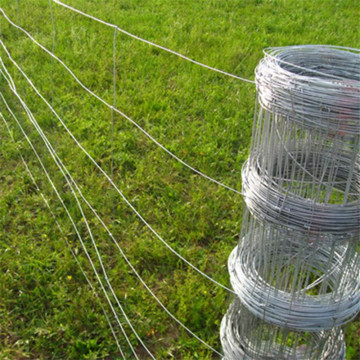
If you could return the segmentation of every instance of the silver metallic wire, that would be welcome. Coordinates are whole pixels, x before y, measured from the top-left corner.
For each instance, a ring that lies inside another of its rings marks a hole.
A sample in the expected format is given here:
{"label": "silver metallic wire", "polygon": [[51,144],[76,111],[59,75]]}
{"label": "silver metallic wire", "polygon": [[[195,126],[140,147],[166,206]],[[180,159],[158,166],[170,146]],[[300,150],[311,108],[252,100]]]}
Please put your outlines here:
{"label": "silver metallic wire", "polygon": [[[99,305],[105,317],[115,341],[121,357],[125,360],[126,358],[121,347],[118,336],[115,331],[114,327],[111,322],[109,315],[104,306],[94,285],[87,274],[85,270],[79,261],[78,256],[72,248],[65,236],[64,238],[65,242],[78,266],[85,279],[96,298]],[[54,220],[57,227],[62,235],[65,235],[65,232],[58,221],[56,216],[50,205],[48,200],[45,196],[36,180],[23,156],[19,146],[18,145],[9,126],[7,121],[0,111],[0,116],[4,123],[11,139],[16,146],[18,152],[25,169],[32,181],[36,189],[40,195]],[[4,99],[2,94],[0,91],[0,96]]]}
{"label": "silver metallic wire", "polygon": [[[221,355],[218,351],[197,335],[185,325],[176,317],[175,317],[153,292],[141,277],[127,257],[117,241],[114,237],[109,229],[104,222],[84,196],[76,183],[53,149],[35,118],[17,92],[11,76],[8,78],[4,76],[14,94],[19,100],[27,111],[31,121],[43,139],[54,160],[66,179],[70,181],[69,185],[72,190],[72,183],[82,199],[100,222],[120,252],[122,256],[136,276],[150,294],[168,315],[182,327],[192,336],[216,354]],[[34,89],[37,94],[43,99],[50,109],[59,119],[68,131],[69,131],[65,125],[51,106],[42,96],[34,86],[26,75],[13,59],[11,57],[2,41],[0,39],[0,43],[13,63]],[[83,148],[81,149],[91,158],[93,162],[106,176],[109,181],[113,184],[113,183],[109,177],[102,169]],[[105,279],[116,301],[117,299],[112,287],[106,275]],[[123,314],[132,330],[136,334],[135,330],[127,319],[126,314]],[[78,197],[74,194],[75,199],[81,209]],[[7,71],[3,62],[0,57],[0,62],[6,72]],[[137,338],[144,347],[146,351],[146,348],[138,335]],[[97,256],[101,262],[101,255],[97,250]],[[117,301],[116,302],[122,310],[121,304]],[[153,358],[153,355],[147,350],[148,354]],[[96,248],[95,242],[93,240],[94,247]],[[70,131],[71,136],[75,139],[71,132]],[[89,228],[88,227],[89,233],[91,233]]]}
{"label": "silver metallic wire", "polygon": [[254,84],[254,80],[247,79],[216,68],[202,63],[192,59],[184,55],[177,52],[135,35],[125,30],[114,24],[102,20],[73,7],[58,0],[52,0],[57,4],[71,11],[91,19],[104,25],[113,28],[117,31],[130,37],[147,44],[177,56],[185,60],[202,67],[207,69],[230,77],[247,83]]}
{"label": "silver metallic wire", "polygon": [[[228,263],[231,283],[237,295],[221,325],[221,340],[226,360],[252,359],[345,359],[345,347],[338,328],[355,318],[360,310],[360,53],[358,49],[310,45],[265,49],[265,56],[256,69],[257,98],[250,156],[242,170],[244,203],[247,207],[244,212],[239,244],[230,255]],[[296,337],[288,341],[289,333]]]}
{"label": "silver metallic wire", "polygon": [[329,331],[324,331],[308,333],[296,332],[273,325],[265,323],[247,310],[238,299],[235,299],[229,308],[221,323],[220,331],[220,335],[222,346],[224,353],[224,360],[331,360],[345,360],[345,345],[343,333],[340,328],[335,328]]}
{"label": "silver metallic wire", "polygon": [[[232,293],[234,292],[231,289],[220,283],[202,271],[185,258],[179,253],[165,240],[161,236],[146,220],[136,209],[125,196],[123,193],[112,180],[110,176],[109,176],[89,153],[80,143],[74,135],[69,129],[63,120],[51,105],[44,97],[39,91],[30,79],[22,69],[12,57],[2,40],[0,38],[0,43],[9,59],[14,65],[30,85],[36,93],[41,99],[60,122],[61,124],[72,139],[81,150],[97,168],[107,180],[120,196],[124,202],[128,205],[135,214],[155,236],[159,240],[174,254],[178,257],[194,270],[218,286]],[[0,13],[2,10],[0,7]],[[0,57],[0,62],[2,62]]]}
{"label": "silver metallic wire", "polygon": [[293,46],[278,48],[270,48],[265,51],[265,56],[256,69],[256,84],[261,106],[268,111],[284,116],[289,121],[297,122],[310,129],[319,129],[336,134],[339,130],[349,136],[360,135],[360,50],[356,49],[337,48],[330,46],[306,45],[308,46]]}
{"label": "silver metallic wire", "polygon": [[134,120],[127,115],[122,111],[116,108],[87,87],[81,81],[67,65],[58,57],[41,44],[24,29],[18,25],[13,22],[6,14],[0,6],[0,11],[3,15],[6,20],[14,27],[21,31],[35,44],[62,65],[66,70],[83,89],[88,93],[110,109],[111,109],[132,124],[155,144],[181,164],[200,176],[212,182],[237,194],[242,195],[241,191],[240,191],[217,180],[209,176],[187,163],[179,157],[173,153],[166,147],[162,144],[143,128]]}
{"label": "silver metallic wire", "polygon": [[[251,246],[247,240],[242,245],[232,251],[228,263],[231,283],[237,295],[245,306],[255,315],[267,322],[301,331],[318,331],[342,325],[354,319],[360,310],[360,258],[358,257],[347,264],[345,269],[341,266],[342,258],[346,252],[346,247],[338,247],[335,251],[332,247],[320,246],[314,254],[311,248],[299,254],[299,248],[286,242],[269,246]],[[301,287],[302,281],[296,281],[301,275],[308,279],[306,285]],[[291,274],[288,264],[289,259],[293,259],[294,270]],[[310,278],[317,282],[315,287],[311,285]],[[285,266],[287,271],[277,270]],[[336,288],[341,285],[341,292]],[[271,257],[274,257],[274,262],[270,261]],[[324,282],[325,286],[321,287]]]}
{"label": "silver metallic wire", "polygon": [[[356,176],[351,183],[350,191],[354,194],[353,200],[345,204],[319,202],[309,197],[298,196],[296,192],[306,191],[305,186],[313,192],[314,183],[305,171],[298,172],[299,168],[295,169],[288,162],[286,165],[280,164],[284,169],[282,173],[276,173],[276,163],[272,173],[263,169],[259,158],[252,155],[252,159],[244,164],[242,172],[244,198],[247,206],[255,217],[271,223],[283,225],[296,230],[310,231],[316,233],[329,233],[342,237],[351,234],[355,239],[355,234],[359,234],[360,201],[358,193],[360,189],[360,163],[354,164]],[[336,168],[336,175],[333,180],[339,191],[345,190],[351,167],[351,160],[341,157],[342,164]],[[312,153],[307,153],[303,168],[314,171],[314,158],[326,161],[329,156],[325,151],[324,154]],[[319,188],[326,188],[326,184],[319,179]],[[325,166],[325,176],[331,172],[331,167]],[[301,179],[302,184],[299,188],[299,179]],[[275,153],[273,163],[277,161]]]}

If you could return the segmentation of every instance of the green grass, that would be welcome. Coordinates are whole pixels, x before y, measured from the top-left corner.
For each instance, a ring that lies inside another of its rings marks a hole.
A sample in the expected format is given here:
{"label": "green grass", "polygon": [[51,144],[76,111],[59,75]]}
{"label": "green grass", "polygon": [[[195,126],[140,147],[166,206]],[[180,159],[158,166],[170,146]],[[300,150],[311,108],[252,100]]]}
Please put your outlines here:
{"label": "green grass", "polygon": [[[67,240],[90,275],[91,270],[83,250],[69,221],[32,152],[2,102],[0,108],[9,123],[17,144],[12,142],[1,120],[0,129],[0,359],[119,359],[119,353],[96,297],[90,289],[66,245]],[[329,44],[360,47],[358,1],[312,0],[235,0],[223,1],[109,0],[105,1],[67,0],[73,5],[136,34],[185,54],[189,57],[251,79],[264,47],[297,44]],[[241,189],[240,167],[248,156],[255,99],[255,86],[208,71],[118,33],[117,38],[116,105],[140,124],[170,150],[201,171],[235,188]],[[178,252],[216,280],[228,286],[227,257],[236,244],[241,224],[242,198],[196,175],[167,155],[119,115],[115,115],[114,166],[114,181],[143,216]],[[176,257],[141,224],[114,190],[76,146],[48,109],[35,94],[7,58],[1,49],[0,55],[14,78],[19,92],[26,101],[51,142],[94,208],[98,211],[137,270],[169,310],[198,335],[220,351],[219,324],[231,300],[231,296],[192,270]],[[1,37],[11,53],[47,99],[51,99],[55,108],[81,143],[109,174],[111,169],[110,110],[82,90],[63,68],[0,17]],[[167,316],[134,276],[94,216],[86,209],[86,214],[116,293],[142,339],[158,359],[212,359],[211,353]],[[55,53],[67,63],[82,81],[107,101],[112,103],[112,52],[113,30],[53,4],[56,32]],[[34,143],[76,222],[98,270],[99,265],[83,220],[69,189],[18,102],[0,76],[0,89]],[[1,0],[0,4],[11,18],[26,28],[33,36],[51,50],[52,32],[48,0],[19,0],[19,11],[15,1]],[[359,324],[358,320],[351,324],[347,333],[347,359],[360,359]],[[64,231],[60,232],[21,162],[17,148],[19,147]],[[126,325],[124,326],[141,359],[148,358]],[[130,348],[121,340],[124,351],[130,359]]]}

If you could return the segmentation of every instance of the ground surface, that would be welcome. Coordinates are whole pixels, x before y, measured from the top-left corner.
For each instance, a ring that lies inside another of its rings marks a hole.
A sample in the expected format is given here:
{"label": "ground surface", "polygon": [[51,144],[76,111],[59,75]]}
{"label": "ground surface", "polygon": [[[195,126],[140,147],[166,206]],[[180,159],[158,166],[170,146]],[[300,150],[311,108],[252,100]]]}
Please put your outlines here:
{"label": "ground surface", "polygon": [[[95,281],[84,250],[69,220],[17,124],[1,101],[0,108],[16,141],[14,146],[4,123],[0,124],[0,359],[116,359],[120,356],[103,312],[67,246],[67,241],[91,279]],[[54,107],[72,132],[106,172],[111,173],[111,161],[113,157],[113,177],[118,187],[151,225],[176,251],[219,282],[228,286],[227,257],[236,244],[241,222],[242,197],[196,175],[169,156],[120,115],[115,114],[113,156],[111,150],[111,111],[84,91],[63,68],[11,26],[0,15],[1,37],[11,54]],[[233,0],[225,1],[109,0],[105,1],[67,0],[70,4],[145,38],[171,48],[212,66],[252,79],[264,47],[298,44],[329,44],[360,47],[359,28],[359,6],[357,1],[309,0],[300,1]],[[170,150],[201,171],[237,189],[241,188],[240,176],[241,166],[248,155],[255,98],[255,86],[201,68],[118,33],[116,39],[116,106],[130,116]],[[231,300],[228,293],[204,278],[171,253],[139,220],[96,168],[82,153],[55,117],[31,89],[1,49],[0,55],[16,83],[17,88],[75,180],[138,272],[169,310],[200,337],[220,351],[219,323]],[[82,202],[84,211],[115,293],[139,335],[158,359],[213,359],[210,351],[169,318],[136,278],[99,222]],[[86,85],[111,104],[113,100],[113,30],[52,3],[56,32],[55,51]],[[79,211],[71,191],[15,97],[1,76],[0,89],[37,150],[71,214],[100,276],[104,280],[83,216]],[[39,41],[51,50],[53,36],[48,0],[0,0],[0,4],[11,19],[25,27]],[[350,324],[347,334],[347,359],[360,359],[359,321]],[[18,147],[62,228],[61,232],[21,162]],[[125,323],[125,329],[141,359],[148,358]],[[127,358],[131,358],[130,348],[122,338],[120,342]]]}

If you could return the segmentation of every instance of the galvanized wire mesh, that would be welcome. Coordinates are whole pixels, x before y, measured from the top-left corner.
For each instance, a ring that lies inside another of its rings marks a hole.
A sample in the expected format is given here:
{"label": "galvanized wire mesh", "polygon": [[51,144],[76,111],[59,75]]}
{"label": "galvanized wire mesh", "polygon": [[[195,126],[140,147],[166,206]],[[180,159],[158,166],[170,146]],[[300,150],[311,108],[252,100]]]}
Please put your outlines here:
{"label": "galvanized wire mesh", "polygon": [[345,349],[342,330],[337,328],[331,330],[318,332],[299,332],[267,323],[260,318],[254,315],[237,299],[230,305],[226,315],[223,319],[220,332],[224,355],[226,360],[233,360],[237,359],[252,360],[256,359],[263,360],[274,359],[295,360],[315,360],[319,359],[334,360],[345,359]]}
{"label": "galvanized wire mesh", "polygon": [[229,267],[231,283],[236,293],[244,305],[248,307],[251,312],[271,323],[304,331],[317,331],[339,326],[353,319],[360,309],[360,256],[354,239],[338,241],[338,239],[325,241],[316,241],[313,235],[282,228],[277,228],[271,224],[259,222],[250,215],[248,221],[243,221],[243,227],[247,227],[248,231],[237,248],[235,248],[229,258]]}
{"label": "galvanized wire mesh", "polygon": [[345,345],[340,327],[354,318],[360,310],[360,132],[360,58],[358,50],[323,46],[296,46],[292,47],[266,49],[264,58],[256,68],[257,103],[250,157],[243,167],[242,176],[245,205],[240,241],[229,257],[230,279],[237,297],[224,317],[221,327],[221,338],[225,359],[312,359],[344,359]]}

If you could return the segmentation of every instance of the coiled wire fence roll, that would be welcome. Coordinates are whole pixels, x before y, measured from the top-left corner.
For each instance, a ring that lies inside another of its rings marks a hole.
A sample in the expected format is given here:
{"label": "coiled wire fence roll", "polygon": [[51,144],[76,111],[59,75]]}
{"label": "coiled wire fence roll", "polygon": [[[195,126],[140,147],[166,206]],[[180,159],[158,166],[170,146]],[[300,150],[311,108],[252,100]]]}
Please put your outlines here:
{"label": "coiled wire fence roll", "polygon": [[352,137],[360,134],[360,126],[359,121],[360,115],[359,90],[360,70],[360,51],[355,49],[318,45],[307,45],[305,46],[294,46],[265,49],[265,56],[256,69],[256,83],[261,107],[272,113],[281,115],[289,121],[293,121],[308,129],[320,129],[330,136],[339,135]]}
{"label": "coiled wire fence roll", "polygon": [[265,323],[260,319],[255,316],[244,307],[237,298],[229,308],[221,323],[220,333],[221,341],[224,353],[224,360],[304,360],[345,360],[345,346],[343,334],[340,328],[336,328],[326,331],[307,333],[298,332]]}
{"label": "coiled wire fence roll", "polygon": [[360,117],[360,50],[327,46],[295,46],[290,47],[265,49],[265,56],[256,69],[257,102],[250,155],[242,170],[244,201],[248,208],[245,212],[239,244],[230,255],[228,262],[231,282],[237,297],[221,323],[221,339],[226,360],[239,359],[299,359],[345,359],[345,348],[340,326],[352,320],[360,310]]}
{"label": "coiled wire fence roll", "polygon": [[360,310],[360,257],[358,247],[354,239],[339,241],[337,237],[331,241],[317,238],[310,234],[298,232],[285,228],[276,228],[271,224],[261,223],[245,213],[244,218],[248,218],[248,223],[243,222],[243,227],[249,231],[231,254],[228,263],[231,283],[234,290],[241,301],[253,314],[267,322],[281,326],[302,331],[318,331],[342,325],[352,320]]}
{"label": "coiled wire fence roll", "polygon": [[[280,173],[275,165],[271,172],[261,168],[260,155],[256,158],[254,157],[244,164],[242,173],[243,183],[243,189],[246,205],[255,217],[276,225],[282,225],[297,230],[310,231],[314,233],[321,233],[341,237],[351,236],[355,238],[359,234],[360,208],[359,196],[360,182],[359,163],[353,164],[353,175],[354,181],[350,182],[348,197],[349,201],[344,204],[332,203],[330,189],[332,193],[341,197],[348,181],[349,171],[345,160],[335,169],[322,164],[325,168],[322,174],[322,178],[336,173],[331,185],[323,182],[317,186],[308,174],[307,168],[311,168],[314,164],[311,160],[320,159],[324,154],[311,154],[304,165],[295,169],[289,163],[282,167],[284,171]],[[296,193],[302,193],[306,196],[307,192],[313,193],[313,198],[300,196]],[[321,202],[320,195],[329,200]]]}
{"label": "coiled wire fence roll", "polygon": [[292,228],[343,235],[349,232],[359,235],[360,225],[360,157],[359,153],[360,141],[360,56],[358,52],[346,51],[331,47],[303,46],[268,49],[265,53],[265,57],[256,69],[256,81],[259,105],[256,112],[250,158],[243,168],[243,191],[247,205],[254,215],[267,221],[282,224]]}

